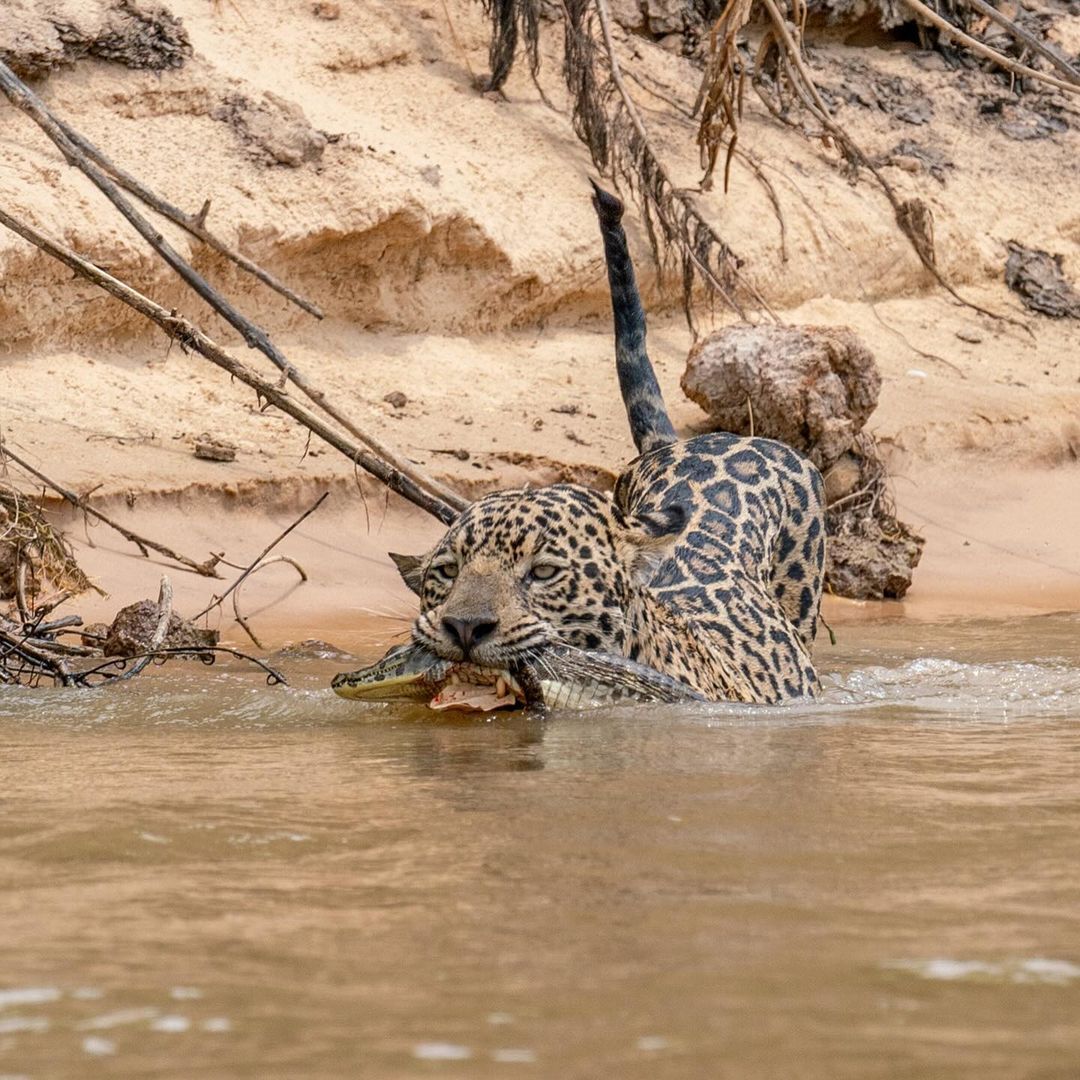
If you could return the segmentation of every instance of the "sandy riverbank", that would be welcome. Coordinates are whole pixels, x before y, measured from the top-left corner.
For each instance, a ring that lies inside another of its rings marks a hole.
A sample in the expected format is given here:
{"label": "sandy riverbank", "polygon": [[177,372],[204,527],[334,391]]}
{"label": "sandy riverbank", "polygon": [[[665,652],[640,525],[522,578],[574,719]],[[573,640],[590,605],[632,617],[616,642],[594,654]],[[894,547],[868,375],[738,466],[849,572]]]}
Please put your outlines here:
{"label": "sandy riverbank", "polygon": [[[212,197],[211,224],[327,310],[321,323],[287,306],[169,228],[170,239],[276,337],[279,346],[361,424],[464,492],[568,478],[604,486],[632,453],[616,388],[600,249],[585,182],[591,168],[570,127],[553,57],[541,79],[555,108],[545,105],[525,75],[515,73],[502,100],[477,94],[470,74],[485,67],[486,31],[478,6],[457,0],[442,5],[363,3],[328,21],[307,4],[172,1],[193,50],[182,68],[154,73],[87,58],[35,84],[50,105],[167,197],[192,210]],[[968,72],[966,90],[929,55],[845,44],[834,37],[814,45],[822,70],[907,79],[933,102],[933,121],[917,129],[849,103],[841,113],[875,153],[910,135],[948,155],[945,181],[890,166],[893,183],[933,205],[940,266],[971,300],[1025,321],[1027,331],[960,307],[926,277],[872,186],[843,182],[821,150],[751,111],[742,138],[770,166],[785,222],[785,250],[769,199],[750,173],[734,173],[731,192],[700,197],[778,314],[792,321],[852,325],[875,351],[885,383],[871,426],[889,457],[900,514],[927,535],[926,553],[905,603],[881,605],[830,604],[831,618],[925,618],[1080,609],[1080,323],[1025,314],[1002,282],[1006,240],[1016,238],[1062,255],[1073,279],[1080,269],[1080,156],[1075,126],[1038,142],[1013,142],[981,115],[975,98],[1004,92],[988,75]],[[346,635],[353,620],[412,612],[384,551],[423,549],[437,526],[369,486],[359,498],[350,467],[198,358],[184,355],[126,311],[9,234],[0,235],[0,426],[11,445],[67,486],[87,492],[136,528],[201,558],[214,549],[243,564],[326,487],[333,499],[281,549],[303,561],[312,579],[256,618],[270,641]],[[0,200],[169,305],[179,307],[254,362],[228,329],[190,298],[23,115],[0,108]],[[657,292],[635,211],[628,221],[650,303],[652,352],[678,429],[693,433],[703,418],[677,387],[690,338],[682,319]],[[79,558],[111,595],[78,601],[88,619],[155,592],[160,569],[99,528],[90,549],[73,528]],[[696,76],[689,62],[644,39],[623,42],[657,83],[692,99]],[[651,102],[649,115],[681,181],[698,178],[688,125]],[[256,611],[291,584],[287,567],[275,567],[245,589],[245,610]],[[236,462],[198,461],[192,442],[204,430],[239,443]],[[215,584],[175,572],[178,610],[201,608]],[[235,116],[239,98],[256,103],[269,133],[260,143]],[[13,17],[44,17],[54,5],[41,2]],[[1061,15],[1062,32],[1074,33],[1080,17]]]}

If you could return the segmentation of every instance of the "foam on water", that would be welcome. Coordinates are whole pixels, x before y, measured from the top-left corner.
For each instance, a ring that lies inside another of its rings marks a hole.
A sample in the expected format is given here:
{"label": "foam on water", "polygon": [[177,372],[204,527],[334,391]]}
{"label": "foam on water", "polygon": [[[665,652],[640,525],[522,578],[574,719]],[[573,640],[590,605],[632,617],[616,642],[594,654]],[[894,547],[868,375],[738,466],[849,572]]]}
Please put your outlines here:
{"label": "foam on water", "polygon": [[1080,667],[1058,658],[1025,662],[1011,661],[968,663],[948,658],[928,657],[905,662],[895,667],[873,666],[861,667],[846,674],[826,677],[823,681],[823,705],[861,706],[886,704],[918,709],[930,714],[983,716],[989,712],[1005,717],[1080,715]]}
{"label": "foam on water", "polygon": [[1080,966],[1070,961],[1038,957],[1016,960],[995,961],[975,960],[963,960],[942,957],[922,960],[908,960],[892,961],[883,966],[888,969],[906,972],[933,981],[1008,982],[1014,984],[1066,986],[1080,979]]}

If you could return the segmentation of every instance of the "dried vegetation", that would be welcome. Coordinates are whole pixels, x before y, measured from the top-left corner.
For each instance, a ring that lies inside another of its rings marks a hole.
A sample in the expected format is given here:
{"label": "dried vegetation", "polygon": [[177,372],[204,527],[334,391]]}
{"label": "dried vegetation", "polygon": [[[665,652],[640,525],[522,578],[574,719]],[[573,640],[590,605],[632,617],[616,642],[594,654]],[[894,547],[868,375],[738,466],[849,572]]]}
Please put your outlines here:
{"label": "dried vegetation", "polygon": [[[646,0],[614,9],[635,33],[674,30],[682,35],[681,51],[701,64],[701,82],[690,112],[696,120],[702,172],[699,190],[712,188],[719,170],[726,191],[733,157],[742,154],[740,135],[749,90],[774,119],[829,151],[846,181],[868,174],[889,202],[897,224],[928,273],[958,301],[981,312],[985,310],[963,298],[941,274],[935,250],[932,213],[923,199],[902,197],[881,170],[882,162],[869,155],[835,114],[828,91],[808,54],[804,40],[810,23],[857,21],[873,13],[884,30],[911,25],[924,46],[942,49],[958,67],[978,63],[1002,74],[1015,92],[1050,91],[1056,101],[1080,94],[1080,66],[1046,39],[1051,18],[1020,12],[1014,20],[985,0],[951,0],[945,5],[921,0],[763,0]],[[566,0],[562,5],[565,80],[571,96],[575,128],[600,171],[626,183],[634,194],[659,266],[679,265],[688,319],[695,280],[744,319],[748,307],[768,313],[767,305],[740,271],[743,263],[712,224],[698,211],[692,190],[677,186],[654,144],[629,88],[612,30],[613,16],[608,0]],[[516,47],[525,49],[534,77],[539,64],[539,19],[546,6],[539,0],[483,0],[492,20],[490,87],[497,89],[506,79]],[[896,87],[905,109],[913,107],[909,94]]]}
{"label": "dried vegetation", "polygon": [[173,612],[171,579],[163,575],[158,601],[144,600],[122,607],[111,623],[85,626],[79,614],[57,615],[64,603],[91,589],[105,595],[78,566],[69,543],[51,523],[40,499],[28,495],[13,481],[16,470],[23,470],[22,485],[29,479],[40,480],[82,511],[120,533],[146,556],[152,551],[170,558],[179,569],[215,578],[218,564],[230,565],[220,553],[202,564],[119,525],[91,507],[86,499],[68,491],[33,468],[27,468],[9,448],[0,443],[0,465],[9,479],[0,483],[0,685],[92,687],[137,676],[148,664],[179,656],[194,657],[211,664],[219,652],[243,658],[265,670],[269,684],[286,682],[283,676],[263,661],[218,644],[218,630],[197,627],[196,621],[216,609],[231,594],[236,620],[256,645],[262,647],[239,607],[239,587],[251,575],[272,562],[288,561],[305,581],[308,575],[298,563],[286,556],[267,557],[270,551],[321,504],[325,495],[266,547],[241,573],[234,583],[190,620]]}

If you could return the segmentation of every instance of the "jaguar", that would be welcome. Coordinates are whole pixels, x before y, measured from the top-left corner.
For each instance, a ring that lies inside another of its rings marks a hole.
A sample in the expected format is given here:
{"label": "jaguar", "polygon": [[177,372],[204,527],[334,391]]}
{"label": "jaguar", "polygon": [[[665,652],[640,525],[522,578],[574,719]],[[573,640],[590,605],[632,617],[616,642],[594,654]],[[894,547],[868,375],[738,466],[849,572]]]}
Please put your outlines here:
{"label": "jaguar", "polygon": [[470,503],[431,550],[421,556],[391,555],[407,585],[420,597],[420,613],[412,628],[412,641],[442,659],[510,671],[557,645],[625,657],[674,679],[710,700],[777,703],[814,696],[819,685],[811,657],[821,601],[825,540],[823,483],[813,464],[776,440],[717,432],[678,441],[647,351],[645,316],[622,223],[623,202],[594,184],[593,204],[599,220],[612,304],[618,382],[638,456],[623,469],[610,495],[574,483],[499,491]]}

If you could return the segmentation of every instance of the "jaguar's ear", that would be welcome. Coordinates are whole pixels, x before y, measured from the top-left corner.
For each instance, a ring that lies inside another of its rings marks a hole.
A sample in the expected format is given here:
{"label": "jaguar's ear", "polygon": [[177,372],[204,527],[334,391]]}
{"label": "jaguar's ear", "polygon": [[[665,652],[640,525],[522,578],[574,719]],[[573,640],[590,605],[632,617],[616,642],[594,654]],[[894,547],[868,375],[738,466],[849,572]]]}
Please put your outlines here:
{"label": "jaguar's ear", "polygon": [[670,550],[670,541],[663,541],[652,540],[648,543],[639,545],[635,544],[635,550],[631,566],[631,572],[635,583],[640,585],[647,586],[651,584],[661,564]]}
{"label": "jaguar's ear", "polygon": [[630,567],[635,583],[649,585],[658,568],[670,552],[674,538],[684,529],[688,514],[681,505],[676,504],[657,511],[640,514],[619,515],[622,519],[625,531],[624,536],[630,549]]}
{"label": "jaguar's ear", "polygon": [[667,540],[682,532],[689,516],[685,507],[679,503],[673,503],[655,511],[627,515],[626,520],[629,527],[644,532],[648,537]]}
{"label": "jaguar's ear", "polygon": [[423,556],[416,556],[389,552],[389,557],[393,560],[407,587],[416,594],[420,595],[425,560]]}

